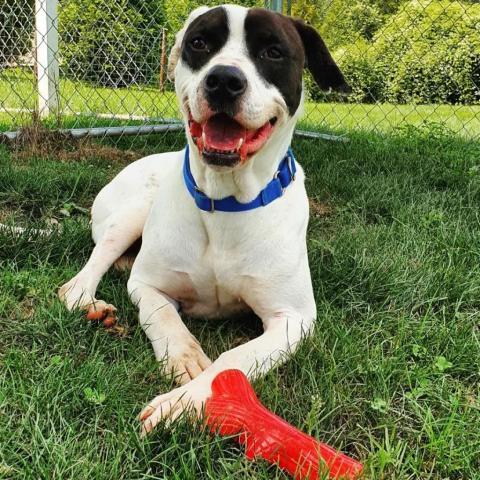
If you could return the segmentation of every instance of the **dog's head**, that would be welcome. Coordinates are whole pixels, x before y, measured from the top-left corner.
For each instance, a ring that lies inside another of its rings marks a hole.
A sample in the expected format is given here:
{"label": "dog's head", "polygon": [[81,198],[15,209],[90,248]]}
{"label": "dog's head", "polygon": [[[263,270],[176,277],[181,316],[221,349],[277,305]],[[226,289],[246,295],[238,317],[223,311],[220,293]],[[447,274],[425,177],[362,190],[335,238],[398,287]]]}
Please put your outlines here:
{"label": "dog's head", "polygon": [[302,73],[305,67],[309,69],[318,85],[325,90],[331,89],[347,93],[350,89],[320,36],[313,28],[300,21],[263,9],[227,5],[214,8],[201,7],[193,11],[182,30],[178,34],[169,60],[169,76],[175,79],[176,90],[187,125],[187,132],[205,163],[212,166],[232,168],[247,161],[275,138],[285,136],[288,127],[294,124],[301,110],[303,95]]}

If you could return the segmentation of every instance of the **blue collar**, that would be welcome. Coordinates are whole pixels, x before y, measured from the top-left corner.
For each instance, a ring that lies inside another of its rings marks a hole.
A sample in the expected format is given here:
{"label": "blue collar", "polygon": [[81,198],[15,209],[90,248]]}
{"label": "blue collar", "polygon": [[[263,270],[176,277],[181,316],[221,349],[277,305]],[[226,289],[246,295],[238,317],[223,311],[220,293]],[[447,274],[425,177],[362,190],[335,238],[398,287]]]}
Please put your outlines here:
{"label": "blue collar", "polygon": [[262,206],[265,206],[282,196],[284,191],[291,182],[295,180],[296,169],[295,158],[290,147],[287,153],[280,163],[278,169],[273,178],[259,194],[256,198],[247,203],[241,203],[233,196],[226,197],[221,199],[212,199],[200,191],[191,172],[189,157],[189,148],[187,144],[185,151],[183,170],[184,181],[188,190],[195,201],[197,207],[204,211],[215,212],[215,211],[232,212],[236,212],[252,210]]}

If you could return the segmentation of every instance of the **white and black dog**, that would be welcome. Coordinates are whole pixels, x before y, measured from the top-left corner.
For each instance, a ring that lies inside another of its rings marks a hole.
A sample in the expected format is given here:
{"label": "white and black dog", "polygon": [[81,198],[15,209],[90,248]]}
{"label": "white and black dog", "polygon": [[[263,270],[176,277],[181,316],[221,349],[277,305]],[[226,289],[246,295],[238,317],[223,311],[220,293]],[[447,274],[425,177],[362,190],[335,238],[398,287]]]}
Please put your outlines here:
{"label": "white and black dog", "polygon": [[[214,8],[201,7],[192,12],[182,30],[177,34],[169,65],[186,126],[188,145],[185,150],[149,156],[130,164],[98,194],[92,209],[92,233],[96,245],[87,265],[58,292],[69,309],[85,308],[90,318],[112,320],[116,308],[94,297],[101,276],[116,262],[128,263],[127,250],[141,238],[141,247],[133,262],[127,288],[134,303],[138,305],[140,322],[152,344],[157,360],[166,362],[167,369],[174,372],[181,386],[152,400],[141,414],[143,433],[148,432],[162,419],[172,421],[191,405],[198,411],[211,392],[211,381],[221,371],[232,368],[239,369],[251,377],[262,374],[292,353],[301,339],[312,331],[316,314],[306,248],[306,232],[309,214],[303,171],[295,162],[289,148],[296,122],[302,110],[303,93],[302,72],[307,67],[321,88],[346,92],[350,89],[318,33],[302,22],[262,9],[228,5]],[[226,316],[251,309],[263,322],[264,332],[261,336],[222,354],[212,363],[182,321],[179,310],[192,317]]]}

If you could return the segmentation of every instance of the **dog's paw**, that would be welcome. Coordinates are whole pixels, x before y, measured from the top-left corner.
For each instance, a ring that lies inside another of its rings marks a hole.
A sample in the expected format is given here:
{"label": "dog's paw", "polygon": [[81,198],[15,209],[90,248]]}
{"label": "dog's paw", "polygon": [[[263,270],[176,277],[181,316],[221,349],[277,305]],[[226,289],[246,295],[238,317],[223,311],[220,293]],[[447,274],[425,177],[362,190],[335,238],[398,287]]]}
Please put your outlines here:
{"label": "dog's paw", "polygon": [[69,311],[77,309],[86,311],[86,318],[91,321],[101,321],[106,328],[111,328],[117,323],[116,308],[112,305],[100,300],[95,299],[92,293],[84,285],[78,276],[74,278],[59,288],[58,295],[60,299],[66,306]]}
{"label": "dog's paw", "polygon": [[65,305],[69,311],[77,309],[83,309],[94,303],[95,299],[91,292],[84,285],[80,279],[75,277],[60,287],[58,291],[58,295],[60,299]]}
{"label": "dog's paw", "polygon": [[114,306],[105,302],[101,300],[95,300],[93,303],[82,308],[87,311],[86,318],[91,321],[101,321],[105,328],[110,328],[114,326],[117,322],[116,312],[117,310]]}
{"label": "dog's paw", "polygon": [[167,361],[165,367],[168,373],[173,373],[176,382],[181,385],[184,385],[200,375],[204,370],[210,366],[212,362],[203,351],[199,343],[194,337],[184,342],[171,342],[168,351]]}
{"label": "dog's paw", "polygon": [[201,376],[186,385],[176,388],[168,393],[157,396],[143,409],[139,416],[141,423],[141,436],[144,436],[153,430],[160,422],[165,421],[168,426],[184,413],[188,413],[198,418],[201,414],[206,401],[211,394],[211,381],[210,376],[206,377]]}

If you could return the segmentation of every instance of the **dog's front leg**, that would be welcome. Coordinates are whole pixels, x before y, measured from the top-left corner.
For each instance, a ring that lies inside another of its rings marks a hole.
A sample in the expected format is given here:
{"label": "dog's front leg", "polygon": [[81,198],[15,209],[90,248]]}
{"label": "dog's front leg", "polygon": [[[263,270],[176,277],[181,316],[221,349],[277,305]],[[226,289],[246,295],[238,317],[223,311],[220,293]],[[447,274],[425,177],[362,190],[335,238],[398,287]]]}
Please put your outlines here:
{"label": "dog's front leg", "polygon": [[211,384],[216,375],[222,371],[229,369],[239,369],[252,379],[265,373],[275,365],[282,363],[295,350],[301,339],[309,334],[313,328],[314,314],[310,318],[306,318],[295,312],[283,311],[272,315],[263,321],[265,330],[261,336],[220,355],[216,361],[200,375],[189,383],[166,394],[158,396],[146,406],[140,415],[142,423],[142,434],[148,433],[163,419],[173,422],[185,409],[194,408],[199,414],[205,401],[211,394]]}
{"label": "dog's front leg", "polygon": [[117,311],[114,306],[95,298],[96,290],[102,277],[119,257],[141,236],[146,217],[150,206],[146,201],[139,204],[133,203],[119,210],[106,219],[103,233],[97,242],[88,261],[79,273],[60,288],[58,294],[69,310],[77,308],[87,310],[89,314],[98,313],[99,320]]}
{"label": "dog's front leg", "polygon": [[151,343],[157,360],[166,362],[166,369],[168,373],[173,372],[176,381],[181,384],[186,383],[202,373],[211,363],[210,359],[206,356],[196,338],[192,335],[184,324],[177,311],[178,306],[175,301],[171,299],[157,289],[137,280],[131,278],[128,283],[128,290],[133,301],[139,307],[139,321]]}

